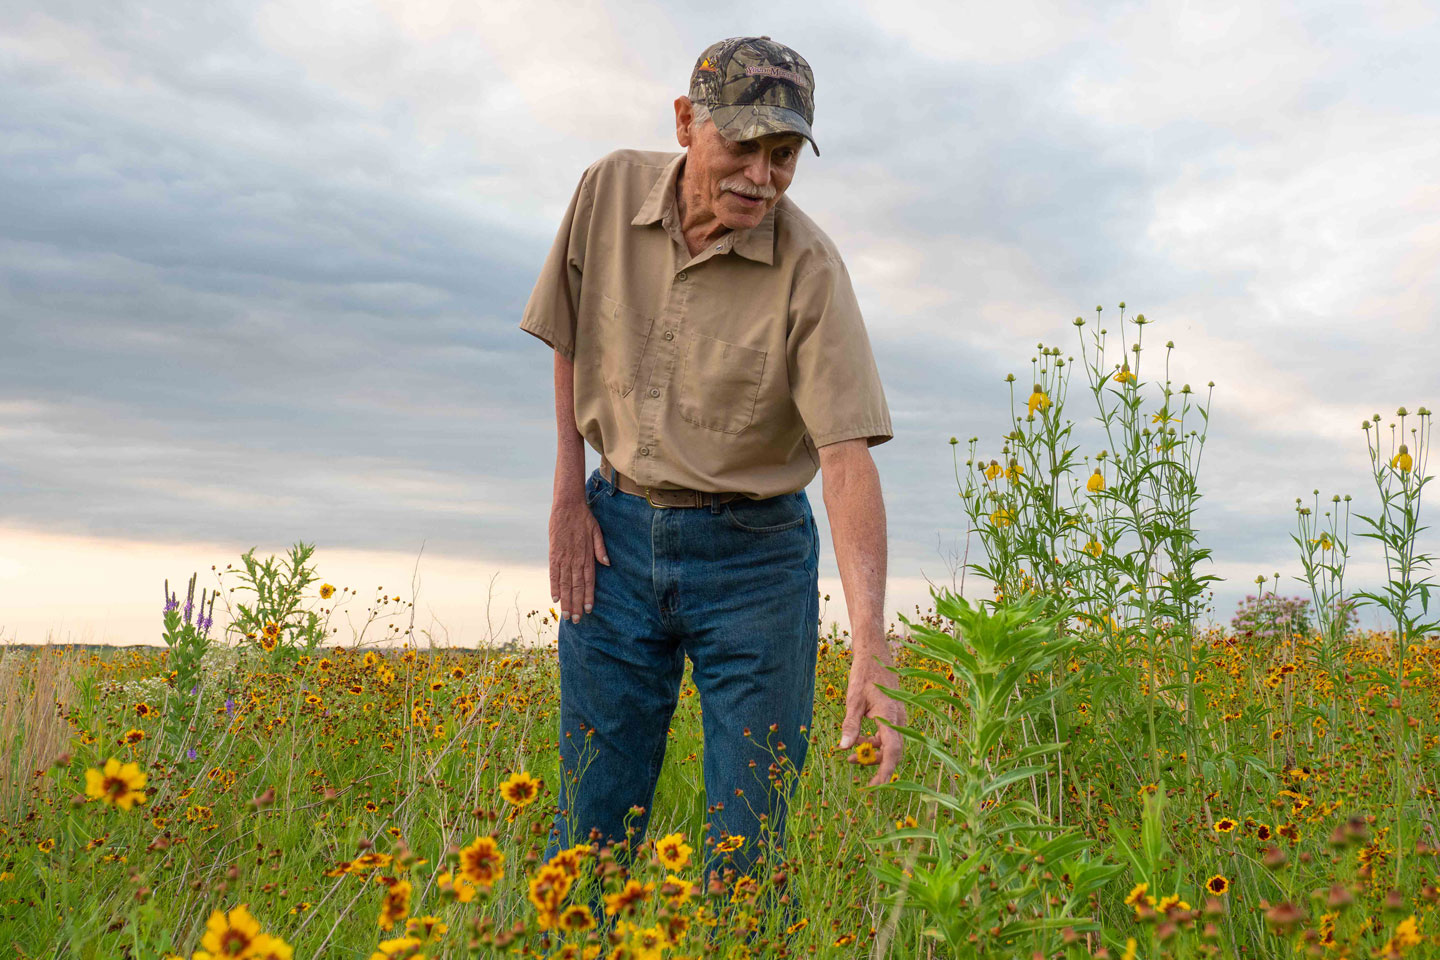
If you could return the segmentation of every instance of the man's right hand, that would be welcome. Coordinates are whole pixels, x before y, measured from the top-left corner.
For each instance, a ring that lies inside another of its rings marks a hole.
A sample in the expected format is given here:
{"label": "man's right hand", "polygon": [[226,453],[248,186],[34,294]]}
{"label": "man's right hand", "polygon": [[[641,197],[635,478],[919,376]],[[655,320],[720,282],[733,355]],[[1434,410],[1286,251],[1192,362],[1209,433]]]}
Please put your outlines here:
{"label": "man's right hand", "polygon": [[552,508],[549,527],[549,568],[552,602],[559,604],[562,619],[568,617],[578,623],[583,608],[584,613],[591,613],[594,603],[595,561],[610,565],[600,527],[584,499],[556,501]]}

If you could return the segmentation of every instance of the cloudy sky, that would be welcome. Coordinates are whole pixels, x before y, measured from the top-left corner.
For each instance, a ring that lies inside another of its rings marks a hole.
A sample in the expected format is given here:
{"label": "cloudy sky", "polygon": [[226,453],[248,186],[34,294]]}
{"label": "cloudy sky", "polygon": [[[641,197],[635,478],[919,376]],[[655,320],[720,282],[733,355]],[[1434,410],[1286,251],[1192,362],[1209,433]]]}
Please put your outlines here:
{"label": "cloudy sky", "polygon": [[[1204,471],[1203,540],[1215,551],[1216,619],[1225,619],[1258,573],[1293,573],[1293,498],[1317,487],[1373,503],[1360,419],[1440,400],[1440,66],[1440,14],[1431,3],[852,3],[819,5],[507,2],[0,2],[0,581],[0,637],[36,642],[46,635],[153,642],[161,582],[304,539],[317,542],[320,574],[339,584],[409,593],[418,563],[423,613],[461,644],[532,629],[524,613],[549,606],[546,534],[555,442],[550,350],[517,327],[521,309],[581,170],[615,147],[675,150],[671,105],[701,48],[720,37],[765,33],[798,49],[815,69],[819,157],[805,155],[789,195],[837,241],[857,287],[897,435],[875,450],[890,531],[888,619],[928,606],[927,580],[947,584],[965,536],[947,438],[1002,433],[1007,371],[1025,377],[1037,341],[1074,346],[1073,316],[1123,300],[1155,322],[1147,336],[1176,341],[1176,381],[1217,383]],[[847,624],[818,477],[808,489],[821,524],[826,617]],[[1369,544],[1356,546],[1356,570],[1376,569]]]}

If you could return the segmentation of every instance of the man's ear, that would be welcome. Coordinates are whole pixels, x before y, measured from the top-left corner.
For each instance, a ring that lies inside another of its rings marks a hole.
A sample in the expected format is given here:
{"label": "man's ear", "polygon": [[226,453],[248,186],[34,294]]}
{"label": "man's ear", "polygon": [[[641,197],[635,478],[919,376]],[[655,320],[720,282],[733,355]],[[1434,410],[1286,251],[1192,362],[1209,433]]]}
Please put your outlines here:
{"label": "man's ear", "polygon": [[690,128],[693,121],[693,108],[688,96],[679,96],[674,102],[676,118],[676,130],[677,140],[680,146],[688,148],[691,144],[691,135]]}

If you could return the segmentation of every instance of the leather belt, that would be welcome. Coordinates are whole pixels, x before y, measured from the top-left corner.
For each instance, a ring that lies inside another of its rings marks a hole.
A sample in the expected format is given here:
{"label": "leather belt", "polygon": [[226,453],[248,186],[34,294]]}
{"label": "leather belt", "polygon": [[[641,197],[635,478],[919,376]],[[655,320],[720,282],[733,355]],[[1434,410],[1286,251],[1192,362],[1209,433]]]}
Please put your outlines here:
{"label": "leather belt", "polygon": [[722,504],[745,495],[737,492],[714,493],[684,488],[660,488],[641,485],[615,470],[613,464],[602,454],[599,471],[609,480],[613,475],[613,482],[620,491],[645,498],[652,507],[659,508],[708,506],[713,501]]}

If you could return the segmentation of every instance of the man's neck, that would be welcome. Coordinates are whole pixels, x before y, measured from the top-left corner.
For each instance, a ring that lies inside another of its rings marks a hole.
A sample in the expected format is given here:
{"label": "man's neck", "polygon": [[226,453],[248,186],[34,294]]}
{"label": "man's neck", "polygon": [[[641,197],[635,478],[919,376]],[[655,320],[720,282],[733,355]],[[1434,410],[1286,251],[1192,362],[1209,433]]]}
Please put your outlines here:
{"label": "man's neck", "polygon": [[676,202],[680,225],[690,256],[694,257],[729,230],[714,214],[713,210],[706,210],[701,203],[701,197],[687,198],[685,187],[685,165],[683,161],[676,182]]}

